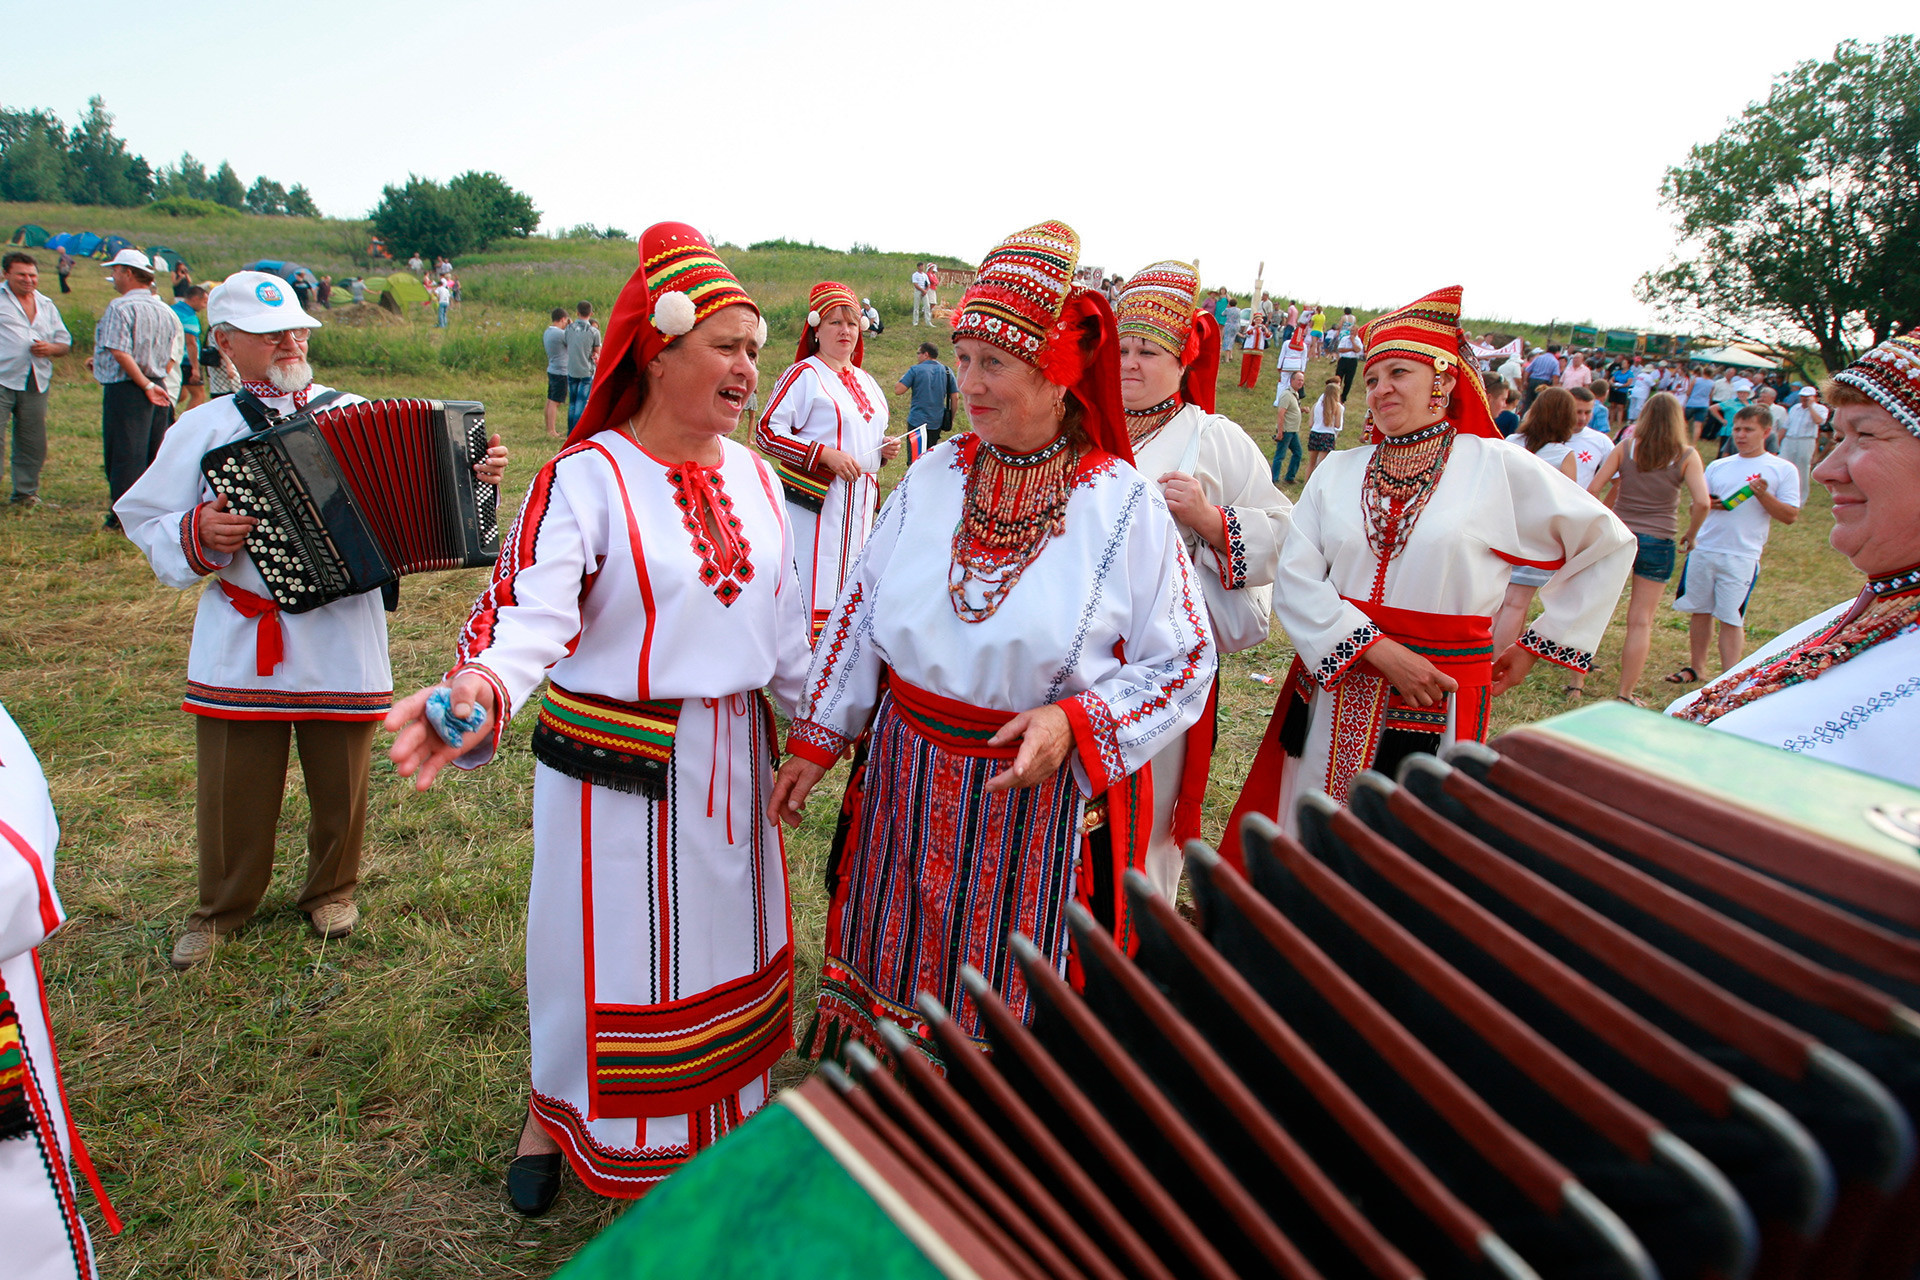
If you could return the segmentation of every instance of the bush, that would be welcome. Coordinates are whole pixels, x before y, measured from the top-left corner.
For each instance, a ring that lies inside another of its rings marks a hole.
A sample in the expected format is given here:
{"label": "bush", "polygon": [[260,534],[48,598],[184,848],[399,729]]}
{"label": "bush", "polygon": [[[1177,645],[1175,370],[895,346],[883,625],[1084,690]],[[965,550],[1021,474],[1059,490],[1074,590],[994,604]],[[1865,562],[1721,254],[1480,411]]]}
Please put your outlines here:
{"label": "bush", "polygon": [[150,209],[178,218],[199,218],[211,216],[231,218],[240,216],[239,211],[213,201],[189,196],[173,195],[154,201]]}

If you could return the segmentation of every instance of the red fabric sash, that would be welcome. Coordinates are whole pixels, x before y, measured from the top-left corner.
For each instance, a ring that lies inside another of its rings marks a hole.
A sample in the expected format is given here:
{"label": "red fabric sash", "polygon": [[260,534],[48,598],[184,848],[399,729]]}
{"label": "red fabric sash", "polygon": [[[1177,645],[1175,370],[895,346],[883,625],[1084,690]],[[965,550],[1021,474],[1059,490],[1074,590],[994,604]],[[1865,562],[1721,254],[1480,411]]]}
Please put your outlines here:
{"label": "red fabric sash", "polygon": [[271,676],[284,657],[284,638],[278,615],[280,608],[275,601],[240,588],[225,579],[219,579],[220,586],[235,609],[245,617],[257,619],[256,636],[256,672],[261,677]]}
{"label": "red fabric sash", "polygon": [[895,671],[890,678],[889,690],[902,719],[917,733],[947,750],[964,756],[1008,760],[1016,758],[1020,745],[1019,739],[1000,746],[988,746],[989,739],[1016,713],[978,707],[923,690],[905,681]]}
{"label": "red fabric sash", "polygon": [[[1325,691],[1333,700],[1327,776],[1315,782],[1337,803],[1345,806],[1353,779],[1373,763],[1383,735],[1389,728],[1443,735],[1451,702],[1457,740],[1483,741],[1486,737],[1492,662],[1491,619],[1478,616],[1428,613],[1346,598],[1390,638],[1425,657],[1460,686],[1447,702],[1423,709],[1406,702],[1362,656]],[[1314,692],[1303,663],[1296,656],[1222,839],[1220,853],[1237,871],[1243,868],[1239,825],[1248,813],[1257,812],[1275,820],[1287,759],[1279,734],[1296,700],[1305,707]]]}
{"label": "red fabric sash", "polygon": [[1180,848],[1189,840],[1202,838],[1202,809],[1217,732],[1219,682],[1215,680],[1201,717],[1186,735],[1184,763],[1170,826],[1173,839]]}

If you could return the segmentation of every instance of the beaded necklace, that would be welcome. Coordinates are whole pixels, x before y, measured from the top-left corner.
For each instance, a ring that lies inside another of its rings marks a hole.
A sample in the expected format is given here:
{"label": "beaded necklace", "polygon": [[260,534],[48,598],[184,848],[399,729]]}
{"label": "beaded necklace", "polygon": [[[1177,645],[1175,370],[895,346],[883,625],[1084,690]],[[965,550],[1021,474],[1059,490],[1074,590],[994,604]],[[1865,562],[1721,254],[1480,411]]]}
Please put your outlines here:
{"label": "beaded necklace", "polygon": [[1177,392],[1164,400],[1145,409],[1125,411],[1130,441],[1136,451],[1154,438],[1185,406]]}
{"label": "beaded necklace", "polygon": [[980,440],[967,478],[961,519],[955,531],[949,582],[950,602],[961,621],[975,624],[993,616],[1020,578],[1052,538],[1064,532],[1064,516],[1071,495],[1079,454],[1062,434],[1033,454],[1012,454]]}
{"label": "beaded necklace", "polygon": [[1404,436],[1387,439],[1376,447],[1367,465],[1362,488],[1362,503],[1368,543],[1380,562],[1381,570],[1404,550],[1415,523],[1436,489],[1457,435],[1451,424],[1444,420]]}
{"label": "beaded necklace", "polygon": [[1696,701],[1678,716],[1703,725],[1769,694],[1811,680],[1920,622],[1920,565],[1896,572],[1870,579],[1857,604],[1842,620],[1823,634],[1811,637],[1765,667],[1723,678],[1708,687]]}

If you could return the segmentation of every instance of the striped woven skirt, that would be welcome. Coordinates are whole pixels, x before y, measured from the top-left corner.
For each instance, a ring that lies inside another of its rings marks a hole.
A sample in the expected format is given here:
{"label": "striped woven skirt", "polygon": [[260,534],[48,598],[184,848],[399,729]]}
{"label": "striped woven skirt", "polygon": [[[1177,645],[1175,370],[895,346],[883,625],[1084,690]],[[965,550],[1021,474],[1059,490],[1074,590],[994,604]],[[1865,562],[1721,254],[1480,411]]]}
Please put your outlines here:
{"label": "striped woven skirt", "polygon": [[1068,766],[1032,788],[988,794],[986,781],[1007,767],[1016,750],[984,746],[1009,714],[974,708],[912,688],[897,679],[878,709],[850,829],[829,873],[831,898],[816,1020],[805,1051],[831,1058],[850,1036],[885,1056],[876,1031],[881,1018],[899,1024],[930,1059],[939,1060],[914,1003],[921,991],[937,997],[969,1035],[980,1039],[979,1015],[959,983],[962,965],[978,968],[1024,1021],[1028,1011],[1027,989],[1009,955],[1009,937],[1018,930],[1065,972],[1067,903],[1074,896],[1084,802]]}

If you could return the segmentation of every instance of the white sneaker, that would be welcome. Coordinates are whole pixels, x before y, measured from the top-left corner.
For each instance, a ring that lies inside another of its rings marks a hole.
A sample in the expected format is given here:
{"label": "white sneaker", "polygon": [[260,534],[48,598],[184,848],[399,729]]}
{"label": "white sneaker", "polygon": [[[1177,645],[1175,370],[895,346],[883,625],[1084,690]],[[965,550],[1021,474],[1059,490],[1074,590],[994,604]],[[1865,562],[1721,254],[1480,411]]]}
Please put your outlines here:
{"label": "white sneaker", "polygon": [[310,923],[315,932],[324,939],[332,940],[342,938],[351,934],[357,926],[360,914],[357,905],[350,901],[325,903],[309,914]]}

